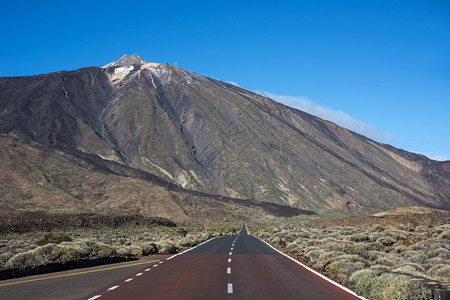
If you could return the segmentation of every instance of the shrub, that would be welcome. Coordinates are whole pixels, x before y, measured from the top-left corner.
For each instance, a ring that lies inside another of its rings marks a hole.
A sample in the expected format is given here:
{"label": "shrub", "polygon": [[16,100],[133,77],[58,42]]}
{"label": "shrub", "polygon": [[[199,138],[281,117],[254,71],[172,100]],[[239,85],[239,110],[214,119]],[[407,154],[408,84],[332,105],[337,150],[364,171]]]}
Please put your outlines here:
{"label": "shrub", "polygon": [[91,250],[91,252],[90,256],[97,257],[109,257],[117,255],[117,252],[115,248],[109,245],[97,242],[94,242],[91,241],[87,242],[87,246],[89,246]]}
{"label": "shrub", "polygon": [[392,255],[386,256],[387,255],[383,256],[382,256],[374,261],[374,264],[380,265],[387,266],[391,267],[396,265],[400,259],[398,257],[390,256]]}
{"label": "shrub", "polygon": [[366,256],[365,254],[364,258],[370,261],[374,261],[382,256],[383,253],[382,253],[378,251],[367,251]]}
{"label": "shrub", "polygon": [[15,255],[9,252],[5,252],[0,254],[0,268],[2,268],[8,260],[12,258]]}
{"label": "shrub", "polygon": [[384,273],[374,270],[366,271],[368,270],[361,270],[351,276],[351,280],[355,285],[355,289],[356,293],[372,300],[385,299],[397,299],[401,300],[414,299],[429,299],[432,295],[431,290],[423,286],[419,281],[411,279],[406,276],[388,273]]}
{"label": "shrub", "polygon": [[48,244],[29,251],[17,254],[8,260],[5,265],[6,268],[13,268],[17,267],[26,266],[40,265],[49,262],[49,258],[48,257],[56,246],[56,244]]}
{"label": "shrub", "polygon": [[64,242],[68,242],[72,241],[71,237],[66,234],[67,233],[61,232],[56,233],[50,232],[45,232],[35,243],[36,245],[41,246],[51,243],[60,244],[58,243]]}
{"label": "shrub", "polygon": [[356,261],[356,262],[349,260],[345,259],[341,259],[333,262],[328,265],[329,270],[330,269],[335,270],[347,276],[351,276],[354,272],[361,270],[365,268],[365,264],[361,262]]}
{"label": "shrub", "polygon": [[382,273],[380,272],[375,270],[365,269],[361,269],[363,270],[356,271],[350,278],[350,279],[353,283],[355,286],[355,292],[360,295],[367,297],[371,292],[373,281]]}
{"label": "shrub", "polygon": [[417,264],[411,263],[406,263],[394,267],[393,272],[396,272],[405,273],[417,276],[424,277],[429,277],[423,274],[424,270],[424,268]]}
{"label": "shrub", "polygon": [[444,282],[446,284],[450,284],[450,265],[446,264],[439,264],[429,269],[427,273],[432,277],[434,278],[438,278]]}
{"label": "shrub", "polygon": [[54,248],[51,253],[49,257],[51,261],[66,261],[80,259],[85,257],[89,255],[89,253],[86,248],[81,247],[76,243],[72,243],[68,244],[61,244]]}
{"label": "shrub", "polygon": [[381,232],[385,230],[385,227],[379,224],[376,224],[372,226],[371,229],[374,232]]}
{"label": "shrub", "polygon": [[163,241],[165,242],[161,242],[157,243],[158,254],[175,254],[178,252],[178,248],[172,243],[168,241]]}
{"label": "shrub", "polygon": [[368,235],[368,238],[370,242],[374,242],[378,240],[380,238],[385,236],[385,234],[381,232],[373,232]]}
{"label": "shrub", "polygon": [[388,236],[384,236],[379,238],[378,237],[377,242],[380,243],[385,246],[390,246],[392,245],[397,241],[392,238],[393,237]]}
{"label": "shrub", "polygon": [[178,246],[185,247],[191,247],[197,245],[197,242],[190,238],[185,238],[187,237],[183,238],[177,243]]}
{"label": "shrub", "polygon": [[145,243],[141,245],[141,247],[143,251],[143,255],[151,255],[159,253],[157,247],[155,243]]}
{"label": "shrub", "polygon": [[364,233],[358,233],[354,235],[351,235],[349,238],[350,241],[355,242],[360,242],[369,241],[369,237],[368,234]]}
{"label": "shrub", "polygon": [[321,255],[320,258],[320,259],[325,260],[330,260],[337,257],[344,255],[346,254],[343,252],[337,251],[333,251],[331,252],[327,252]]}
{"label": "shrub", "polygon": [[388,232],[389,237],[390,236],[395,240],[405,240],[412,234],[401,230],[392,230]]}
{"label": "shrub", "polygon": [[12,253],[8,252],[3,252],[5,253],[1,253],[0,256],[0,263],[4,263],[8,261],[10,258],[14,256]]}
{"label": "shrub", "polygon": [[432,250],[427,253],[428,257],[438,257],[442,259],[446,260],[450,259],[450,251],[444,248],[439,248]]}

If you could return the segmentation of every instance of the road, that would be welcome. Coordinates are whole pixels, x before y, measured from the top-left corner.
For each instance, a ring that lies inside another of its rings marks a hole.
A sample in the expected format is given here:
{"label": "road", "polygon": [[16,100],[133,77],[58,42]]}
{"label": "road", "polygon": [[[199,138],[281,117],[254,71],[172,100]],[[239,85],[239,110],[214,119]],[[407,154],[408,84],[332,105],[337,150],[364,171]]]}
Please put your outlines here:
{"label": "road", "polygon": [[98,267],[0,281],[0,299],[62,299],[66,300],[77,299],[186,299],[361,299],[351,291],[335,283],[280,252],[264,242],[247,234],[245,223],[239,235],[219,237],[210,240],[181,254],[170,256],[147,258],[138,261]]}
{"label": "road", "polygon": [[130,277],[92,295],[89,299],[218,299],[361,299],[352,292],[313,272],[255,237],[247,235],[245,223],[239,235],[215,238],[180,255],[170,257]]}
{"label": "road", "polygon": [[0,281],[0,300],[6,299],[10,300],[14,299],[53,300],[61,299],[68,300],[87,299],[89,295],[108,286],[112,283],[120,280],[125,277],[136,274],[139,271],[160,261],[169,256],[161,257],[147,257],[142,260],[80,269],[45,274],[18,278]]}

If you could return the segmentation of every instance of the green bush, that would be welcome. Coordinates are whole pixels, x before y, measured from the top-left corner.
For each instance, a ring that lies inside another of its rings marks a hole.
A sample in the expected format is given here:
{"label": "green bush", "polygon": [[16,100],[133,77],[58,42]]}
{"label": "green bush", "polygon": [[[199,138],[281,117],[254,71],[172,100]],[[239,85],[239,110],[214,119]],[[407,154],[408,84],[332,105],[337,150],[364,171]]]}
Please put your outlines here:
{"label": "green bush", "polygon": [[35,243],[36,245],[41,246],[51,243],[58,244],[62,242],[68,242],[72,241],[72,238],[65,233],[63,232],[54,233],[52,232],[45,232]]}

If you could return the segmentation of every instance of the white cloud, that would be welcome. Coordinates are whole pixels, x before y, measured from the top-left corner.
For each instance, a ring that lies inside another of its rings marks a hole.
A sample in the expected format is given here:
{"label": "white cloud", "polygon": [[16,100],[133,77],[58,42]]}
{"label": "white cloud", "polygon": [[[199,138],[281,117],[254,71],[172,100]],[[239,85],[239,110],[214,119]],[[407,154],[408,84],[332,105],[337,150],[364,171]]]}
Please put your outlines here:
{"label": "white cloud", "polygon": [[392,141],[393,137],[391,133],[386,131],[381,131],[374,126],[353,118],[343,111],[336,111],[327,107],[319,105],[303,97],[295,97],[282,95],[278,95],[267,92],[255,91],[257,93],[264,96],[286,105],[303,111],[318,117],[335,123],[338,125],[368,137],[378,142],[387,143]]}
{"label": "white cloud", "polygon": [[427,152],[411,151],[415,153],[424,155],[433,160],[440,161],[447,161],[448,159],[445,155],[435,152]]}
{"label": "white cloud", "polygon": [[446,156],[445,155],[437,154],[439,155],[435,155],[428,157],[434,160],[440,161],[444,161],[448,160]]}

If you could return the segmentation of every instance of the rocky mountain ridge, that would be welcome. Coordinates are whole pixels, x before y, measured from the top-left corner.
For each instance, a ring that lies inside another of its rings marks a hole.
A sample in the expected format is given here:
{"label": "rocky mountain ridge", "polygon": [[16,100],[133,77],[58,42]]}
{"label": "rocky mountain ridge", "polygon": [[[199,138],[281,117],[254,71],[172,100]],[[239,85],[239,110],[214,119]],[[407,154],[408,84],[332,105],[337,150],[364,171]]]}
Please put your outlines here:
{"label": "rocky mountain ridge", "polygon": [[326,121],[227,83],[201,76],[167,64],[149,63],[137,55],[125,56],[101,68],[93,67],[28,77],[0,78],[0,133],[4,138],[16,140],[49,152],[91,170],[113,173],[112,169],[132,170],[120,175],[140,177],[136,174],[148,174],[182,189],[248,203],[271,203],[303,211],[318,211],[334,209],[373,211],[413,205],[450,209],[450,162],[436,162],[422,156],[379,143]]}

